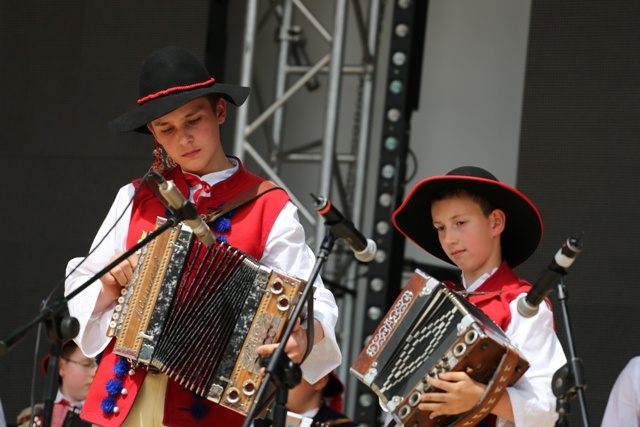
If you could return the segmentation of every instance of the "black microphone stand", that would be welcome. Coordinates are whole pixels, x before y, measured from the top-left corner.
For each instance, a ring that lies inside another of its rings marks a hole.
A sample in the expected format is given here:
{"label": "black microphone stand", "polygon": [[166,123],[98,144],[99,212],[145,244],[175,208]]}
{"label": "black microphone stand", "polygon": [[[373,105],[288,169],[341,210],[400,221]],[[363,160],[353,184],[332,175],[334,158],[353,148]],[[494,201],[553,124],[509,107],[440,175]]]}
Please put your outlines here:
{"label": "black microphone stand", "polygon": [[[311,274],[301,294],[300,301],[294,308],[291,318],[284,331],[278,346],[268,360],[263,381],[257,393],[255,400],[242,426],[249,427],[256,415],[257,409],[262,405],[262,401],[271,380],[277,388],[273,413],[273,420],[272,427],[284,427],[286,422],[288,390],[299,384],[302,376],[299,364],[292,362],[283,350],[292,333],[293,329],[305,306],[304,302],[313,298],[311,291],[314,283],[333,248],[337,238],[329,231],[325,236]],[[313,320],[309,317],[308,328],[314,328]]]}
{"label": "black microphone stand", "polygon": [[576,356],[572,335],[567,303],[568,295],[564,284],[561,279],[557,286],[557,298],[561,305],[569,350],[569,361],[565,365],[555,372],[552,382],[552,389],[557,399],[556,411],[558,412],[559,417],[555,425],[563,427],[569,425],[568,418],[570,411],[570,402],[577,395],[579,400],[582,418],[582,426],[588,427],[589,425],[584,395],[584,391],[586,387],[582,363],[581,359]]}
{"label": "black microphone stand", "polygon": [[66,296],[41,309],[40,313],[34,318],[25,324],[17,328],[6,338],[0,341],[0,356],[4,356],[14,348],[25,336],[30,329],[41,322],[44,322],[51,345],[51,353],[47,368],[48,378],[46,387],[45,406],[43,416],[43,427],[50,427],[54,399],[58,391],[57,376],[60,351],[64,340],[74,338],[78,332],[78,322],[76,318],[60,315],[67,307],[67,302],[73,298],[109,271],[168,229],[178,224],[184,219],[182,209],[178,210],[154,231],[148,234],[135,245],[123,253],[116,259],[110,263],[83,284]]}

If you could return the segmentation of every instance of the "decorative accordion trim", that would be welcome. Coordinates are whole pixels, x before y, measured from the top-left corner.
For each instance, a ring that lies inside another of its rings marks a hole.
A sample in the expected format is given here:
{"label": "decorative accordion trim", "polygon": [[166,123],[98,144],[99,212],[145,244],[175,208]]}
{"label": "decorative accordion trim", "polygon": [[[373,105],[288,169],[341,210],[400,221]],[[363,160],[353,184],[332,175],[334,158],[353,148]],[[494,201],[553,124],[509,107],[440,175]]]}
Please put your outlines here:
{"label": "decorative accordion trim", "polygon": [[370,357],[375,356],[381,349],[395,328],[398,322],[404,315],[414,297],[413,292],[406,290],[401,296],[385,320],[379,327],[378,331],[371,339],[366,351],[366,354]]}

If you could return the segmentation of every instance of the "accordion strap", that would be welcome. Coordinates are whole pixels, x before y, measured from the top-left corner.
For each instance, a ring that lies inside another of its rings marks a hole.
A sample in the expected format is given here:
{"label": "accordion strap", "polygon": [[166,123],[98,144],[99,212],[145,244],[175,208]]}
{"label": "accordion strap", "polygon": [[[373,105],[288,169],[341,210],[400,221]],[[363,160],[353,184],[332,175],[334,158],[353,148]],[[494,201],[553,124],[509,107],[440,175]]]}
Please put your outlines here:
{"label": "accordion strap", "polygon": [[508,345],[506,351],[501,360],[480,401],[468,412],[464,414],[451,425],[469,427],[474,426],[481,421],[488,415],[498,402],[503,393],[505,393],[512,376],[519,360],[517,350]]}
{"label": "accordion strap", "polygon": [[223,208],[215,210],[208,214],[202,214],[201,216],[204,221],[208,223],[212,222],[224,215],[256,199],[266,193],[273,190],[283,189],[270,181],[262,181],[262,182],[251,187],[250,187],[237,195],[228,202]]}

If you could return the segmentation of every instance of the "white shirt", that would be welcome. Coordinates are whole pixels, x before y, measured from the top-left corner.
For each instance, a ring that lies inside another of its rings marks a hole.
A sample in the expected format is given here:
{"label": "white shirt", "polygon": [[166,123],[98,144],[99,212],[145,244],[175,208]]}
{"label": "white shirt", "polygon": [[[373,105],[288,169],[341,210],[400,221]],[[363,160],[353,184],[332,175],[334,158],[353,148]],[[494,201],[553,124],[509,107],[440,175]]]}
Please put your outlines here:
{"label": "white shirt", "polygon": [[78,402],[74,402],[66,396],[63,394],[61,389],[58,389],[56,397],[54,401],[54,405],[62,402],[63,400],[67,402],[68,406],[80,409],[82,409],[83,405],[84,405],[84,401]]}
{"label": "white shirt", "polygon": [[[529,363],[530,367],[519,381],[512,387],[507,388],[514,414],[515,424],[506,420],[498,418],[497,427],[504,427],[516,426],[521,427],[534,427],[553,426],[557,417],[556,408],[556,398],[552,391],[551,384],[554,373],[566,363],[566,357],[553,328],[553,315],[546,302],[540,305],[538,314],[530,318],[525,318],[518,313],[517,306],[517,301],[527,295],[524,293],[510,303],[511,321],[505,333],[511,344],[515,346]],[[497,267],[489,274],[484,274],[468,287],[463,283],[469,292],[476,290],[493,274],[497,271]]]}
{"label": "white shirt", "polygon": [[601,427],[640,427],[640,356],[633,357],[620,373],[615,382],[609,396]]}
{"label": "white shirt", "polygon": [[[524,293],[509,304],[509,309],[511,313],[511,320],[505,334],[509,340],[520,352],[529,363],[530,367],[520,380],[512,387],[507,388],[516,424],[498,417],[497,427],[504,427],[516,426],[521,427],[553,426],[558,417],[556,411],[556,398],[551,387],[551,382],[554,373],[568,361],[553,328],[553,315],[547,303],[540,304],[538,314],[529,318],[525,318],[518,313],[518,299],[526,297]],[[479,288],[499,268],[494,268],[491,274],[484,274],[467,287],[463,276],[463,283],[466,289],[471,292]]]}
{"label": "white shirt", "polygon": [[[115,200],[96,236],[92,245],[93,253],[86,258],[74,258],[68,263],[64,294],[68,294],[83,284],[106,265],[112,256],[125,251],[131,213],[130,201],[135,191],[132,184],[127,184],[119,190]],[[276,270],[305,279],[309,277],[316,257],[306,244],[304,230],[298,219],[297,209],[291,202],[287,202],[277,218],[268,237],[261,263]],[[338,309],[333,295],[318,278],[315,284],[316,288],[314,295],[314,317],[321,323],[325,337],[316,344],[302,366],[303,375],[308,382],[314,383],[336,368],[341,362],[341,354],[335,336],[335,327],[338,316]],[[111,308],[101,313],[93,313],[102,283],[98,280],[68,302],[70,314],[79,320],[80,329],[76,342],[88,358],[97,355],[106,347],[110,340],[106,333],[115,302]],[[212,185],[229,178],[237,169],[238,165],[233,168],[205,175],[201,179]]]}
{"label": "white shirt", "polygon": [[521,379],[512,387],[507,387],[515,419],[515,424],[498,418],[497,427],[513,426],[524,427],[553,426],[557,418],[556,407],[557,399],[553,393],[552,386],[552,380],[554,373],[566,363],[566,357],[563,349],[554,331],[553,314],[545,302],[539,306],[539,312],[531,318],[525,318],[518,313],[517,303],[520,298],[524,298],[527,294],[523,294],[510,303],[512,319],[505,333],[511,342],[529,362],[530,366]]}

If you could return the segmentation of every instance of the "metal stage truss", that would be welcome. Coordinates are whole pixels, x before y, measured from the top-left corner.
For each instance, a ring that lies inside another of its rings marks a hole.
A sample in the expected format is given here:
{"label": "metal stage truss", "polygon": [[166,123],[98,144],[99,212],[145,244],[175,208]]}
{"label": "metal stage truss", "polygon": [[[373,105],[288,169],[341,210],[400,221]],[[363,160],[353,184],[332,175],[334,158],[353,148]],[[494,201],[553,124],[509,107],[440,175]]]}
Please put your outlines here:
{"label": "metal stage truss", "polygon": [[[324,222],[311,207],[310,192],[330,198],[343,214],[359,226],[362,220],[366,182],[378,41],[383,4],[376,0],[366,1],[366,11],[359,0],[311,1],[305,3],[301,0],[247,0],[240,84],[252,87],[249,104],[238,110],[234,135],[234,154],[245,161],[254,161],[265,176],[287,190],[297,206],[312,249],[317,249],[325,234]],[[343,362],[339,374],[343,379],[348,376],[352,336],[358,266],[351,251],[338,244],[321,277],[337,296],[341,320],[337,327],[338,338],[343,350]],[[312,112],[307,126],[292,118],[308,107]],[[288,130],[293,127],[309,127],[306,134]],[[353,100],[346,114],[345,100]],[[265,96],[264,86],[274,92]],[[273,55],[264,52],[273,48]],[[266,75],[272,80],[265,84]],[[265,101],[271,95],[272,102]]]}
{"label": "metal stage truss", "polygon": [[[253,162],[267,177],[287,190],[298,208],[312,248],[318,249],[326,233],[324,222],[314,211],[309,193],[325,196],[359,227],[362,223],[366,189],[372,194],[372,237],[378,247],[375,260],[364,267],[356,263],[352,252],[343,244],[337,245],[322,273],[323,281],[336,295],[341,317],[335,331],[344,357],[338,373],[346,384],[345,413],[364,426],[372,427],[381,423],[380,408],[374,394],[349,374],[349,368],[399,290],[404,262],[404,238],[394,231],[390,221],[393,210],[401,203],[404,193],[409,145],[411,112],[417,110],[428,1],[398,0],[388,4],[390,15],[388,59],[384,65],[384,99],[376,100],[382,107],[382,117],[374,123],[381,126],[380,142],[370,148],[375,82],[380,63],[378,46],[387,2],[382,0],[247,0],[240,83],[253,89],[250,104],[238,110],[234,139],[234,154],[244,160]],[[371,149],[377,149],[378,164],[374,176],[367,183],[367,163],[374,154]],[[265,87],[273,93],[265,96]]]}

